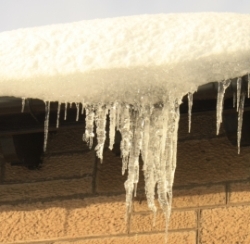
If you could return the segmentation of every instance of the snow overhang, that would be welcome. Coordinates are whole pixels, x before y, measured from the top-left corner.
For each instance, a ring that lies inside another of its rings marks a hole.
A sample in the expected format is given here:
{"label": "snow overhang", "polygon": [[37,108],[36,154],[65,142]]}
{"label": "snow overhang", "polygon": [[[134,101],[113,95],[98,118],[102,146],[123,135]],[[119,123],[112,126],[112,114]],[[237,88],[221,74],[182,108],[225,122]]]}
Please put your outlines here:
{"label": "snow overhang", "polygon": [[9,96],[33,98],[38,98],[46,101],[75,102],[106,102],[111,100],[132,103],[137,102],[144,103],[161,101],[166,93],[170,91],[181,97],[187,93],[195,91],[199,85],[231,78],[240,77],[250,72],[250,15],[246,15],[227,13],[197,13],[193,14],[170,14],[148,15],[84,21],[68,24],[63,24],[4,32],[0,34],[0,96]]}

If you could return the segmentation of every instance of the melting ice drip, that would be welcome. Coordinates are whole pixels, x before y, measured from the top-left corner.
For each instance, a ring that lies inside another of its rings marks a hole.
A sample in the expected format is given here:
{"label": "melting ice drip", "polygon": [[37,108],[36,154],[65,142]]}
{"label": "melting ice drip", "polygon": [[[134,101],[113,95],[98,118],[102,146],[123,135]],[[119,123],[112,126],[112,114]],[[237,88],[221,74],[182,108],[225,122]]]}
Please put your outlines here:
{"label": "melting ice drip", "polygon": [[[81,115],[85,110],[86,118],[86,125],[83,140],[88,143],[89,148],[92,148],[95,135],[94,128],[96,126],[97,145],[95,149],[98,157],[103,161],[103,153],[106,137],[106,126],[107,116],[109,113],[109,147],[112,151],[115,140],[116,130],[120,132],[122,137],[121,145],[122,169],[122,175],[128,170],[128,176],[125,183],[126,197],[127,218],[131,215],[133,196],[136,196],[137,186],[139,180],[140,156],[143,162],[142,170],[144,174],[145,186],[145,190],[148,206],[156,216],[157,209],[155,203],[155,195],[157,192],[157,197],[166,219],[166,234],[167,232],[172,203],[172,190],[176,165],[177,143],[177,137],[179,117],[179,106],[181,102],[180,98],[168,96],[161,104],[155,105],[145,105],[135,106],[127,104],[120,104],[116,102],[108,105],[103,104],[91,105],[82,104]],[[238,112],[238,126],[237,135],[238,153],[240,153],[240,146],[244,107],[245,96],[245,92],[241,91],[241,85],[242,79],[238,77],[236,96],[234,99],[237,103],[236,108]],[[217,125],[216,133],[218,136],[222,120],[223,104],[225,91],[229,86],[231,82],[230,80],[225,80],[218,83],[217,104],[216,109]],[[48,133],[50,106],[50,102],[46,102],[45,107],[44,138],[44,151],[46,150]],[[193,94],[188,92],[188,110],[189,126],[188,130],[190,133],[191,127],[191,117],[193,101]],[[76,120],[79,120],[80,103],[76,103]],[[57,116],[57,128],[59,125],[59,120],[61,103],[58,103]],[[67,119],[67,108],[68,103],[65,103],[64,119]],[[250,87],[250,75],[248,75],[248,96]],[[24,105],[24,97],[22,100],[22,112]]]}
{"label": "melting ice drip", "polygon": [[[110,143],[109,148],[112,149],[115,139],[116,130],[120,131],[122,138],[121,144],[122,170],[123,175],[128,170],[128,177],[125,183],[127,216],[130,216],[132,208],[132,197],[136,196],[137,186],[139,179],[139,163],[141,154],[143,162],[143,168],[145,183],[145,189],[148,205],[155,215],[157,210],[155,203],[155,189],[157,189],[158,200],[166,219],[166,232],[167,230],[171,211],[172,199],[172,189],[176,164],[177,135],[179,118],[179,106],[182,100],[170,97],[161,104],[157,106],[150,105],[140,106],[134,106],[127,104],[122,104],[114,103],[107,106],[102,104],[89,106],[85,106],[86,120],[86,126],[83,138],[88,144],[91,149],[93,145],[94,131],[94,124],[96,125],[97,145],[95,150],[102,163],[103,157],[103,152],[106,136],[106,124],[108,112],[110,121],[109,131]],[[50,103],[46,101],[46,116],[44,125],[45,129],[44,142],[44,151],[46,149],[48,134]],[[59,121],[60,102],[58,103],[57,117]],[[65,105],[65,111],[67,111],[67,102]],[[79,105],[77,108],[77,115],[79,110]]]}
{"label": "melting ice drip", "polygon": [[122,138],[121,144],[122,170],[122,175],[128,169],[128,177],[125,183],[126,195],[127,218],[131,213],[133,196],[136,196],[137,186],[139,179],[139,163],[141,154],[143,162],[143,170],[144,174],[146,195],[149,208],[156,214],[157,209],[155,205],[155,189],[157,189],[158,200],[166,218],[166,231],[167,229],[171,211],[172,199],[172,189],[176,164],[177,135],[179,118],[179,105],[182,100],[169,97],[164,103],[156,107],[151,105],[139,106],[132,106],[128,104],[121,104],[115,103],[108,106],[103,105],[91,106],[86,107],[86,129],[83,138],[91,148],[93,144],[94,132],[94,122],[95,124],[98,144],[95,149],[99,158],[103,160],[103,150],[106,137],[106,117],[109,110],[110,125],[109,130],[110,143],[109,148],[112,149],[115,139],[115,130],[120,131]]}
{"label": "melting ice drip", "polygon": [[[245,97],[246,96],[245,91],[242,91],[242,78],[238,78],[236,84],[237,85],[236,92],[233,93],[233,107],[235,107],[235,102],[236,104],[236,110],[238,113],[238,121],[237,134],[237,138],[238,154],[240,154],[240,146],[242,130],[243,118],[244,109]],[[217,103],[216,110],[216,118],[217,116],[216,123],[216,134],[218,135],[220,130],[220,126],[222,122],[223,103],[224,99],[225,90],[228,88],[231,83],[231,80],[225,80],[223,81],[218,83]],[[249,74],[247,75],[248,79],[248,98],[250,94],[250,76]]]}

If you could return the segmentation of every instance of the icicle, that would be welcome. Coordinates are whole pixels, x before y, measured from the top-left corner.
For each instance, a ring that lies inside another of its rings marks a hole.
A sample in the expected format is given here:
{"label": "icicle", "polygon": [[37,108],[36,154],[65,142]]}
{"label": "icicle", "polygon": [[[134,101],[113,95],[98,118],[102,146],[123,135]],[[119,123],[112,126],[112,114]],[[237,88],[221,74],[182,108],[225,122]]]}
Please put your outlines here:
{"label": "icicle", "polygon": [[188,96],[188,131],[190,134],[191,128],[191,117],[192,113],[193,99],[193,93],[190,93],[189,91]]}
{"label": "icicle", "polygon": [[159,166],[160,164],[160,141],[162,130],[162,126],[163,124],[161,120],[162,111],[161,108],[158,108],[147,112],[148,119],[145,119],[143,142],[142,153],[142,157],[144,162],[143,166],[145,185],[145,190],[147,201],[148,206],[153,212],[155,218],[157,210],[155,203],[155,188],[157,183]]}
{"label": "icicle", "polygon": [[56,129],[57,128],[59,128],[60,112],[61,104],[62,103],[58,102],[57,115]]}
{"label": "icicle", "polygon": [[233,108],[235,108],[236,102],[236,93],[234,91],[233,96]]}
{"label": "icicle", "polygon": [[76,121],[80,120],[79,119],[79,114],[80,110],[79,105],[80,107],[79,103],[75,103],[76,105],[76,110],[77,108],[76,115]]}
{"label": "icicle", "polygon": [[45,152],[47,147],[48,133],[49,126],[49,122],[50,106],[50,102],[47,101],[45,104],[45,114],[44,129],[44,144],[43,151]]}
{"label": "icicle", "polygon": [[237,80],[237,105],[236,109],[238,113],[240,101],[241,91],[241,86],[242,80],[243,79],[239,78]]}
{"label": "icicle", "polygon": [[23,114],[24,111],[26,98],[24,97],[22,97],[22,106],[21,111]]}
{"label": "icicle", "polygon": [[96,129],[97,139],[97,146],[95,147],[96,153],[102,164],[103,158],[103,151],[106,138],[106,127],[107,113],[108,111],[106,107],[100,104],[97,108],[95,118]]}
{"label": "icicle", "polygon": [[124,105],[120,114],[120,130],[122,138],[121,145],[120,143],[122,162],[122,174],[123,176],[127,168],[129,157],[131,147],[132,131],[131,133],[130,123],[131,125],[130,116],[130,107],[129,105]]}
{"label": "icicle", "polygon": [[250,73],[248,73],[248,98],[250,98]]}
{"label": "icicle", "polygon": [[216,111],[216,118],[217,116],[216,123],[216,135],[218,135],[220,130],[220,126],[222,122],[222,118],[223,106],[225,90],[227,89],[231,82],[231,80],[225,80],[221,82],[218,82],[217,102]]}
{"label": "icicle", "polygon": [[67,118],[67,108],[68,104],[69,103],[65,102],[65,106],[64,115],[64,120],[68,119]]}
{"label": "icicle", "polygon": [[93,139],[95,135],[94,134],[94,118],[95,114],[93,109],[92,107],[88,107],[87,109],[86,107],[86,123],[85,134],[83,134],[83,141],[86,141],[90,149],[92,148],[93,144]]}
{"label": "icicle", "polygon": [[122,106],[119,104],[117,104],[116,111],[116,129],[119,131],[121,131],[121,125],[122,123],[121,121],[122,117],[121,119]]}
{"label": "icicle", "polygon": [[243,120],[244,106],[245,98],[245,94],[243,91],[240,98],[240,102],[238,114],[238,122],[237,137],[238,153],[239,155],[240,153],[240,146],[241,140],[242,128]]}
{"label": "icicle", "polygon": [[[164,118],[163,131],[163,135],[161,145],[161,161],[159,177],[157,184],[157,188],[158,200],[165,216],[166,220],[166,239],[167,235],[168,226],[170,219],[171,210],[172,204],[172,190],[176,165],[177,143],[179,119],[179,107],[180,101],[171,97],[168,101],[168,104],[164,104],[163,113]],[[165,130],[167,132],[165,135]],[[168,106],[168,108],[165,107]]]}
{"label": "icicle", "polygon": [[70,108],[72,108],[73,102],[70,103]]}
{"label": "icicle", "polygon": [[112,105],[109,110],[109,119],[110,123],[109,128],[109,149],[112,150],[113,148],[114,143],[115,139],[116,125],[116,112],[117,114],[116,107],[116,103]]}
{"label": "icicle", "polygon": [[132,143],[128,161],[128,176],[126,181],[124,184],[126,191],[126,196],[127,216],[131,215],[132,199],[133,195],[136,196],[137,185],[139,180],[139,158],[142,147],[143,129],[144,124],[144,120],[140,113],[140,111],[131,111],[130,122],[130,132],[132,136],[132,140],[131,141]]}
{"label": "icicle", "polygon": [[86,103],[82,102],[82,107],[81,112],[82,116],[84,114],[85,104]]}
{"label": "icicle", "polygon": [[147,170],[148,156],[148,149],[150,137],[149,136],[150,121],[150,117],[153,112],[154,107],[150,105],[150,106],[145,108],[144,113],[144,118],[143,135],[142,150],[141,154],[143,161],[143,170]]}

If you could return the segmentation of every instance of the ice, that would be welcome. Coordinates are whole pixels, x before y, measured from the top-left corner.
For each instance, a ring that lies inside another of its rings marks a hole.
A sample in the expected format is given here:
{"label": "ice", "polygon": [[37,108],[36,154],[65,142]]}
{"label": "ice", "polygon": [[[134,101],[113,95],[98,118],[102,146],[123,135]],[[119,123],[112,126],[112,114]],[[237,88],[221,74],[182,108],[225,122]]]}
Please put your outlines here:
{"label": "ice", "polygon": [[193,93],[190,93],[189,91],[188,96],[188,130],[189,134],[191,131],[191,118],[192,114],[193,98]]}
{"label": "ice", "polygon": [[23,114],[24,111],[26,98],[24,97],[22,97],[22,106],[21,111]]}
{"label": "ice", "polygon": [[237,138],[238,154],[240,154],[240,150],[241,136],[242,132],[243,116],[244,110],[245,96],[245,92],[242,92],[241,96],[240,97],[240,103],[238,113],[238,121]]}
{"label": "ice", "polygon": [[79,119],[80,108],[80,104],[79,103],[75,103],[76,107],[76,121],[80,120]]}
{"label": "ice", "polygon": [[237,93],[233,92],[233,108],[235,108],[236,102],[236,94]]}
{"label": "ice", "polygon": [[64,120],[68,119],[67,118],[67,109],[68,103],[66,101],[65,103],[64,116]]}
{"label": "ice", "polygon": [[83,116],[85,108],[85,104],[86,103],[82,102],[82,106],[81,113]]}
{"label": "ice", "polygon": [[96,153],[102,164],[103,158],[103,151],[105,143],[106,137],[106,122],[108,110],[105,105],[99,104],[97,107],[94,120],[95,121],[97,138],[97,146],[95,147]]}
{"label": "ice", "polygon": [[[125,167],[122,167],[124,171],[127,167],[128,169],[128,175],[127,179],[124,184],[126,192],[126,197],[127,215],[131,214],[132,205],[132,201],[133,195],[136,196],[137,185],[139,180],[139,158],[141,150],[142,145],[143,125],[143,118],[140,114],[140,110],[136,109],[136,110],[131,109],[129,112],[130,114],[130,147],[128,159],[127,159]],[[125,135],[123,131],[122,136]]]}
{"label": "ice", "polygon": [[220,126],[222,122],[222,118],[223,106],[225,90],[227,89],[231,82],[231,80],[225,80],[221,82],[218,82],[217,100],[216,113],[216,135],[218,135],[220,131]]}
{"label": "ice", "polygon": [[122,175],[124,175],[124,174],[127,169],[132,142],[131,120],[131,109],[129,105],[127,104],[125,104],[125,105],[119,108],[119,117],[120,121],[118,129],[119,129],[122,137],[121,144],[120,143],[122,162]]}
{"label": "ice", "polygon": [[94,134],[94,123],[95,115],[93,106],[89,106],[85,108],[86,113],[86,117],[85,121],[86,121],[85,133],[83,135],[83,141],[86,141],[90,149],[92,148],[93,144],[93,139],[95,135]]}
{"label": "ice", "polygon": [[240,102],[241,90],[241,86],[242,80],[243,79],[239,78],[237,80],[237,106],[236,109],[238,113]]}
{"label": "ice", "polygon": [[117,112],[116,107],[117,109],[117,104],[115,103],[111,105],[109,111],[109,149],[112,150],[113,148],[114,143],[115,139],[116,127],[116,116]]}
{"label": "ice", "polygon": [[58,102],[57,115],[56,129],[57,128],[59,128],[60,116],[60,112],[61,104],[62,103]]}
{"label": "ice", "polygon": [[48,101],[46,102],[45,103],[45,114],[44,129],[44,143],[43,150],[45,153],[47,146],[48,135],[49,129],[49,123],[50,107],[50,102]]}

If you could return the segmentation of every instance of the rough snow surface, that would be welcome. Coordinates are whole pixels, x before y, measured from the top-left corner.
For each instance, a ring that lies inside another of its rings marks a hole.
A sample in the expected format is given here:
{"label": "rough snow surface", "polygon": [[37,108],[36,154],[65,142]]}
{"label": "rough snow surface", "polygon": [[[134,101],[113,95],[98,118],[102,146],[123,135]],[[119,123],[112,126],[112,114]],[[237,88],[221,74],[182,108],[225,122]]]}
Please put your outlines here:
{"label": "rough snow surface", "polygon": [[55,25],[0,33],[0,95],[22,97],[64,102],[82,102],[82,98],[88,102],[106,102],[112,100],[132,103],[137,102],[159,102],[167,91],[174,93],[183,94],[196,90],[197,86],[212,81],[219,81],[244,75],[250,70],[250,15],[246,15],[223,13],[198,13],[194,14],[171,14],[147,15],[96,20],[91,20],[67,24]]}

